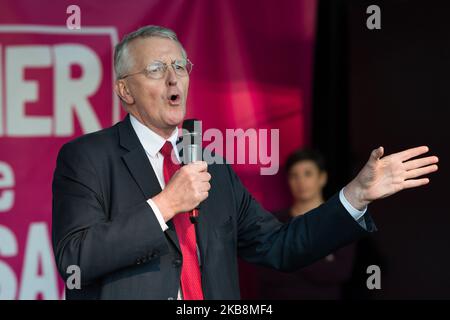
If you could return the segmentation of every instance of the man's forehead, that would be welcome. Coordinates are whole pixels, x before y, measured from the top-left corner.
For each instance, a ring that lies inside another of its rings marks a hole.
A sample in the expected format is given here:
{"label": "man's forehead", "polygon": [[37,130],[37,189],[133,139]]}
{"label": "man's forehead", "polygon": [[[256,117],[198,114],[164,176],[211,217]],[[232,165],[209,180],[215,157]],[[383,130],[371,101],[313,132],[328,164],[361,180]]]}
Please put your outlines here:
{"label": "man's forehead", "polygon": [[172,39],[157,37],[149,37],[147,38],[139,38],[130,43],[130,52],[136,59],[141,60],[163,60],[161,61],[169,60],[178,59],[182,58],[182,53],[180,45]]}

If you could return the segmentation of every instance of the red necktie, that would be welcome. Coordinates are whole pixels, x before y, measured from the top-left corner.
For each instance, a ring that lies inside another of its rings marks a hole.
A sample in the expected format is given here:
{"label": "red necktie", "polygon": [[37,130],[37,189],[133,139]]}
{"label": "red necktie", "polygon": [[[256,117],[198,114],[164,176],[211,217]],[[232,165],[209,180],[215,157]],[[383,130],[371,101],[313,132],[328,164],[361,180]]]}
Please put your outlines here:
{"label": "red necktie", "polygon": [[[176,231],[182,253],[183,260],[181,274],[181,287],[183,295],[183,299],[188,300],[204,300],[201,284],[201,276],[197,252],[196,236],[195,227],[190,221],[188,212],[182,212],[184,213],[179,213],[172,219],[175,226]],[[163,165],[163,171],[166,185],[172,176],[180,167],[180,165],[174,155],[172,158],[173,146],[169,141],[166,141],[160,152],[164,156]]]}

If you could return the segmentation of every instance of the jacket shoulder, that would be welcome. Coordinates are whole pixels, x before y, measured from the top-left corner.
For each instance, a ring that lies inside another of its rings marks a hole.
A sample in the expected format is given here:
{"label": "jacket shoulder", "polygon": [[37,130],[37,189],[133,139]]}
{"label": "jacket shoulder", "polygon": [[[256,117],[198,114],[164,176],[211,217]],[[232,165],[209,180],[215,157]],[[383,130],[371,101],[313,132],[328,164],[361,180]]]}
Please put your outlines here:
{"label": "jacket shoulder", "polygon": [[61,147],[61,151],[72,151],[81,152],[79,151],[88,152],[94,152],[97,154],[109,148],[114,145],[118,144],[118,128],[119,123],[118,123],[110,127],[94,132],[83,135],[76,138],[67,142]]}

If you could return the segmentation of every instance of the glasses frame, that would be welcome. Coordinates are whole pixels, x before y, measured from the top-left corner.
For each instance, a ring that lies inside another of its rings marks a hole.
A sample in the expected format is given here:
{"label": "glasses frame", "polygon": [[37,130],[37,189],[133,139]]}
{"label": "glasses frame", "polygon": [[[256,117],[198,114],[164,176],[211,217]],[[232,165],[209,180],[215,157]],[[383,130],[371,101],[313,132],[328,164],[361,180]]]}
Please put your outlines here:
{"label": "glasses frame", "polygon": [[[168,64],[162,61],[156,60],[149,64],[142,70],[134,73],[126,74],[118,78],[118,80],[121,80],[126,78],[132,76],[140,74],[144,74],[145,77],[148,78],[156,80],[163,79],[167,73],[169,66]],[[162,77],[160,78],[154,78],[147,76],[149,74],[148,71],[149,66],[155,62],[159,62],[163,64],[164,66],[164,73]],[[194,64],[188,59],[182,59],[186,61],[186,65],[187,75],[188,77],[192,71]],[[173,69],[176,75],[179,76],[183,77],[185,75],[179,75],[176,70],[175,67],[175,62],[179,61],[181,60],[173,60],[170,64],[170,65]],[[188,65],[190,65],[190,68],[187,68]]]}

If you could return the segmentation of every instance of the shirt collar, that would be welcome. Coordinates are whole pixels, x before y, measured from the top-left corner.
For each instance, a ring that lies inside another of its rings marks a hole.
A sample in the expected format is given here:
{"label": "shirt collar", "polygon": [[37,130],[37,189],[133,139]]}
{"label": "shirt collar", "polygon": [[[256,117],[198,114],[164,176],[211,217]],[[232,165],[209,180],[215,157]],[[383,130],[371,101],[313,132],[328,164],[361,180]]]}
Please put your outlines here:
{"label": "shirt collar", "polygon": [[[163,146],[165,144],[166,140],[155,132],[143,124],[132,115],[130,113],[130,121],[134,130],[138,136],[139,140],[147,154],[152,157],[156,157]],[[176,127],[171,135],[167,140],[171,142],[176,151],[176,144],[178,137],[178,128]],[[179,161],[179,156],[177,152],[174,153],[177,155]]]}

